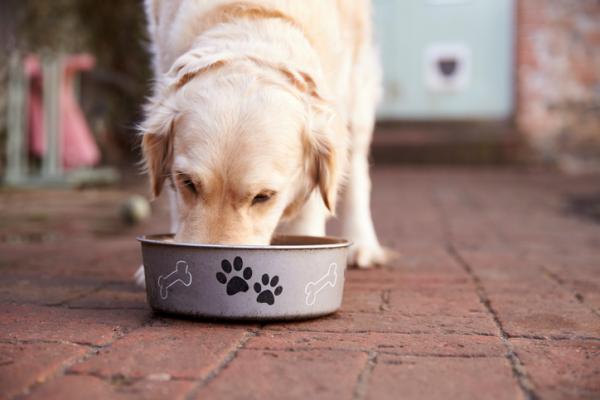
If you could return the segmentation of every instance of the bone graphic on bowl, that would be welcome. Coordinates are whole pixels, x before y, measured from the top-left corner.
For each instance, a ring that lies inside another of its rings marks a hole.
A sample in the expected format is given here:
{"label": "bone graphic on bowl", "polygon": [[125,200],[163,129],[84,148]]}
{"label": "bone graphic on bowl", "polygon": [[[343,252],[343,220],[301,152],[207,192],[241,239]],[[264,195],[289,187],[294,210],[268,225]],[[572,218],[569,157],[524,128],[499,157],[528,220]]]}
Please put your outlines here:
{"label": "bone graphic on bowl", "polygon": [[327,274],[325,275],[315,282],[310,282],[306,285],[305,289],[306,299],[306,304],[310,306],[314,304],[316,300],[317,294],[328,286],[334,287],[337,281],[337,263],[331,263],[328,270]]}
{"label": "bone graphic on bowl", "polygon": [[180,283],[187,287],[191,286],[192,280],[192,275],[189,271],[189,267],[186,261],[177,261],[174,271],[167,275],[163,275],[159,276],[158,281],[158,285],[160,289],[160,295],[163,300],[166,300],[168,296],[168,289],[175,284]]}

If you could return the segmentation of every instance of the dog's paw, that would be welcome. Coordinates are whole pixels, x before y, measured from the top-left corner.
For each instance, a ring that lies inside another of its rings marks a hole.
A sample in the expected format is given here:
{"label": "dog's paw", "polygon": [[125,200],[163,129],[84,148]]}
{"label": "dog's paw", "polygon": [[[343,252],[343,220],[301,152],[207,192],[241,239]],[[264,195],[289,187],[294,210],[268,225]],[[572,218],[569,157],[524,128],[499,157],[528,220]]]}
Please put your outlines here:
{"label": "dog's paw", "polygon": [[137,285],[142,288],[145,288],[145,279],[144,268],[142,264],[135,273],[133,277],[134,280],[136,284]]}
{"label": "dog's paw", "polygon": [[371,268],[371,267],[384,265],[397,258],[399,255],[396,251],[383,247],[377,243],[373,244],[355,244],[350,248],[348,261],[349,267],[362,268]]}

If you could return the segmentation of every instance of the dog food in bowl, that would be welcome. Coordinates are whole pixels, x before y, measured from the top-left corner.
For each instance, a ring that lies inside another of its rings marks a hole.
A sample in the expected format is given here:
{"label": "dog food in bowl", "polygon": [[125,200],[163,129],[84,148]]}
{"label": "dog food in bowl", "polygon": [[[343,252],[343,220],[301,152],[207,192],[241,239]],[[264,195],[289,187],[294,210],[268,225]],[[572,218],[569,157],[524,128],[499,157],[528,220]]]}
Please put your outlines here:
{"label": "dog food in bowl", "polygon": [[148,302],[154,310],[192,316],[233,319],[266,320],[275,319],[280,320],[317,317],[335,312],[341,306],[349,242],[343,239],[329,237],[281,236],[274,239],[272,245],[266,246],[238,245],[200,245],[174,242],[171,235],[151,235],[138,238],[141,243]]}

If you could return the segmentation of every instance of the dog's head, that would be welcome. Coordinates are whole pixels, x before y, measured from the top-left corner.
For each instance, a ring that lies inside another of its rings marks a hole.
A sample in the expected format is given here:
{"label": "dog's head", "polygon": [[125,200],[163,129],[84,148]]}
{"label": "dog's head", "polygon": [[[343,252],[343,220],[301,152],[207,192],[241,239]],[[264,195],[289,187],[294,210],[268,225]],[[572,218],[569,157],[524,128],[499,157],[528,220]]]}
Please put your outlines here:
{"label": "dog's head", "polygon": [[339,173],[339,159],[344,156],[334,146],[333,138],[344,137],[341,124],[319,89],[318,78],[305,71],[299,71],[281,64],[272,64],[259,60],[202,57],[189,53],[182,56],[157,85],[156,93],[147,107],[147,117],[143,125],[142,148],[154,195],[158,197],[164,184],[171,184],[176,192],[179,204],[180,229],[176,234],[177,241],[198,243],[247,244],[268,244],[280,220],[293,218],[313,191],[318,189],[329,211],[334,212]]}

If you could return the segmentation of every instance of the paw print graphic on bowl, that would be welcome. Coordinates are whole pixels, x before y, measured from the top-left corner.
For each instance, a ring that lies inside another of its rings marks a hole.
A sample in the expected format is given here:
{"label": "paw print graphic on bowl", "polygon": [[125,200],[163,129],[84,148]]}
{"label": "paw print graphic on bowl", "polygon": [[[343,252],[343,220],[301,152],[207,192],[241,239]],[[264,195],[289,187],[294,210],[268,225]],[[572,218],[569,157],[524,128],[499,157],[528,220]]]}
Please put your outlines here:
{"label": "paw print graphic on bowl", "polygon": [[279,277],[276,275],[270,278],[268,274],[263,274],[261,279],[262,281],[262,285],[258,281],[254,285],[254,290],[258,295],[256,301],[259,303],[265,303],[269,305],[273,305],[275,301],[275,296],[279,296],[283,290],[282,286],[277,285],[279,281]]}
{"label": "paw print graphic on bowl", "polygon": [[[226,285],[226,292],[230,297],[240,292],[247,292],[249,288],[247,281],[252,278],[252,270],[249,266],[243,269],[243,260],[240,256],[234,258],[233,265],[226,259],[222,260],[221,267],[223,271],[216,274],[216,278],[221,284]],[[232,273],[242,271],[241,276],[236,275],[230,276]]]}

